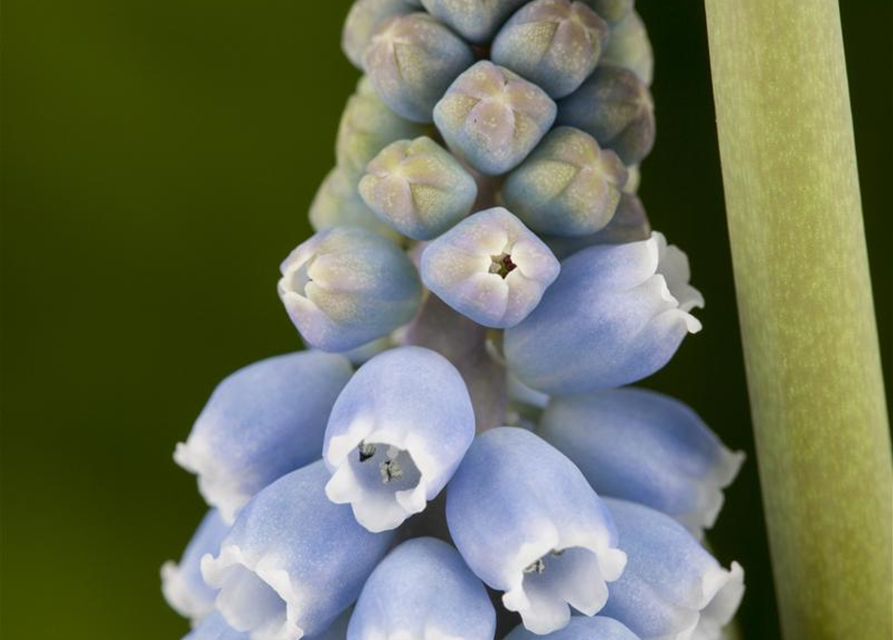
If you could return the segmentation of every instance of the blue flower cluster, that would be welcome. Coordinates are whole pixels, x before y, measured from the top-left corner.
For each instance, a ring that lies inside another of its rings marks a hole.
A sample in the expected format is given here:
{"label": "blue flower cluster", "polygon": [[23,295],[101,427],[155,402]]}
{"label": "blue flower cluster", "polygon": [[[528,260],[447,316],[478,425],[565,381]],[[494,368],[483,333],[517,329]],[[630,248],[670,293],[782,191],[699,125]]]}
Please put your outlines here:
{"label": "blue flower cluster", "polygon": [[211,508],[179,561],[162,567],[163,593],[173,608],[194,622],[189,640],[476,640],[552,638],[556,640],[719,640],[745,590],[741,566],[722,567],[702,545],[743,458],[727,449],[693,410],[672,398],[630,386],[662,368],[700,323],[690,312],[704,301],[691,285],[687,256],[651,229],[637,191],[640,163],[652,147],[655,131],[650,86],[653,63],[648,36],[631,0],[356,0],[343,30],[343,49],[364,74],[344,113],[337,137],[337,164],[322,185],[308,213],[316,232],[282,262],[278,291],[286,311],[309,349],[257,362],[230,375],[218,385],[174,459],[198,478],[198,488]]}

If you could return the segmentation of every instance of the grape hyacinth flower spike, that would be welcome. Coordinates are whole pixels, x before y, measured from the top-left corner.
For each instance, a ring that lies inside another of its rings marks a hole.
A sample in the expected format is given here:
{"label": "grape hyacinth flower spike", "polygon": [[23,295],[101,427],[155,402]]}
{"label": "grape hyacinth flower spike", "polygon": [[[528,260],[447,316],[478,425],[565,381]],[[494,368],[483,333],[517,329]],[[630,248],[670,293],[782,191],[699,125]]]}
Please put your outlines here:
{"label": "grape hyacinth flower spike", "polygon": [[469,567],[490,587],[503,592],[502,601],[506,608],[519,613],[526,628],[538,634],[550,633],[565,626],[570,619],[570,606],[588,617],[598,612],[609,598],[608,582],[617,581],[624,569],[627,557],[618,546],[617,533],[610,514],[598,496],[571,461],[536,435],[520,428],[503,427],[490,430],[478,436],[449,487],[447,497],[447,518],[450,534]]}
{"label": "grape hyacinth flower spike", "polygon": [[641,162],[654,144],[651,44],[632,0],[355,0],[342,31],[343,52],[363,73],[338,125],[335,165],[320,186],[307,213],[315,232],[281,263],[277,294],[309,351],[262,360],[231,375],[217,387],[174,459],[193,473],[211,510],[178,561],[163,567],[163,595],[194,627],[184,640],[532,640],[720,640],[744,590],[741,567],[723,568],[698,542],[715,520],[743,456],[729,451],[689,407],[655,392],[624,387],[666,366],[687,334],[701,329],[691,309],[703,306],[684,253],[652,230],[638,191]]}
{"label": "grape hyacinth flower spike", "polygon": [[475,419],[471,400],[461,375],[447,359],[431,350],[418,347],[400,347],[375,356],[358,370],[335,402],[326,430],[323,456],[332,474],[325,491],[333,502],[350,504],[358,522],[372,532],[394,529],[411,515],[420,512],[443,488],[452,476],[474,437]]}
{"label": "grape hyacinth flower spike", "polygon": [[281,476],[319,458],[328,415],[337,397],[353,373],[349,362],[340,355],[309,351],[270,358],[253,364],[230,375],[218,385],[196,421],[186,442],[177,445],[174,458],[179,465],[197,475],[199,490],[209,504],[218,508],[223,519],[231,523],[239,509],[258,491]]}

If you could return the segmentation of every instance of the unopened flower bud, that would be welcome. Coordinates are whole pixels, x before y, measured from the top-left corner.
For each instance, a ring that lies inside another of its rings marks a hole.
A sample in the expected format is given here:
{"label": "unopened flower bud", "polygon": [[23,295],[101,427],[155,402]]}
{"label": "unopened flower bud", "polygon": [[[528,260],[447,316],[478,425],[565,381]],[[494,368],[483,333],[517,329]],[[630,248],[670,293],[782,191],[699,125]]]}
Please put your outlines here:
{"label": "unopened flower bud", "polygon": [[428,132],[434,127],[409,121],[394,113],[379,97],[368,76],[364,75],[358,83],[356,91],[349,99],[340,120],[336,140],[336,154],[338,166],[344,171],[354,187],[365,172],[368,163],[386,146],[398,140],[415,138]]}
{"label": "unopened flower bud", "polygon": [[567,0],[534,0],[518,10],[500,30],[492,45],[491,59],[497,64],[510,69],[538,85],[553,98],[561,98],[575,91],[595,69],[608,38],[608,26],[596,13],[582,2]]}
{"label": "unopened flower bud", "polygon": [[634,72],[646,86],[650,86],[653,80],[654,62],[653,49],[644,23],[637,12],[632,11],[619,22],[611,26],[610,35],[607,46],[603,51],[600,63],[606,65],[624,67]]}
{"label": "unopened flower bud", "polygon": [[315,231],[321,231],[341,226],[360,227],[395,241],[400,238],[400,234],[382,220],[364,203],[352,181],[343,169],[336,167],[330,171],[318,189],[310,207],[309,214],[310,223]]}
{"label": "unopened flower bud", "polygon": [[624,192],[621,196],[615,213],[608,224],[598,232],[589,235],[572,237],[564,236],[543,236],[543,240],[550,248],[560,261],[590,246],[610,244],[622,244],[647,240],[651,235],[652,230],[644,206],[638,197]]}
{"label": "unopened flower bud", "polygon": [[418,10],[411,0],[356,0],[351,7],[344,24],[341,42],[343,51],[351,62],[358,68],[362,69],[363,55],[372,38],[374,31],[381,22],[393,16],[404,15]]}
{"label": "unopened flower bud", "polygon": [[495,175],[507,172],[519,164],[533,149],[554,123],[556,111],[556,105],[543,90],[509,70],[487,61],[480,61],[458,77],[435,107],[434,120],[441,134],[448,145],[478,171],[488,175]]}
{"label": "unopened flower bud", "polygon": [[559,102],[557,124],[572,126],[584,130],[595,138],[602,147],[614,150],[627,165],[637,164],[651,152],[655,137],[655,122],[653,101],[647,87],[634,72],[622,67],[608,66],[599,66],[586,82],[573,93]]}
{"label": "unopened flower bud", "polygon": [[620,21],[628,15],[633,10],[634,4],[634,0],[583,0],[587,4],[606,21],[612,25]]}
{"label": "unopened flower bud", "polygon": [[468,45],[446,27],[427,14],[419,12],[390,18],[380,24],[364,54],[363,65],[381,99],[399,115],[415,122],[430,122],[434,106],[457,76],[474,62],[474,57]]}
{"label": "unopened flower bud", "polygon": [[593,246],[576,253],[562,263],[560,276],[547,291],[538,307],[523,322],[505,332],[504,351],[509,368],[525,384],[551,395],[570,395],[629,384],[653,374],[669,361],[687,334],[699,331],[702,324],[688,312],[704,305],[700,293],[688,284],[689,274],[687,257],[677,247],[667,245],[663,235],[654,232],[649,240],[626,244]]}
{"label": "unopened flower bud", "polygon": [[472,43],[482,44],[491,39],[496,33],[500,26],[516,9],[524,4],[526,0],[451,0],[421,0],[422,5],[433,16],[446,24]]}
{"label": "unopened flower bud", "polygon": [[603,150],[592,136],[574,127],[558,127],[550,132],[528,158],[508,176],[502,193],[506,205],[533,230],[543,233],[564,236],[581,236],[596,233],[607,225],[615,215],[627,177],[627,170],[613,151]]}
{"label": "unopened flower bud", "polygon": [[417,240],[428,240],[446,231],[469,213],[477,195],[476,181],[453,156],[428,137],[421,137],[414,140],[402,140],[393,143],[380,152],[369,164],[367,172],[359,184],[359,192],[366,204],[385,222],[404,235]]}
{"label": "unopened flower bud", "polygon": [[452,308],[482,325],[499,328],[511,327],[522,321],[539,303],[543,293],[558,275],[560,265],[546,245],[519,220],[506,209],[498,207],[472,215],[429,244],[422,255],[421,272],[425,285]]}
{"label": "unopened flower bud", "polygon": [[364,229],[353,227],[337,227],[316,234],[293,250],[281,267],[282,276],[278,284],[279,294],[292,321],[308,345],[327,351],[348,351],[384,336],[411,319],[415,312],[421,295],[421,288],[415,267],[401,249],[389,241]]}

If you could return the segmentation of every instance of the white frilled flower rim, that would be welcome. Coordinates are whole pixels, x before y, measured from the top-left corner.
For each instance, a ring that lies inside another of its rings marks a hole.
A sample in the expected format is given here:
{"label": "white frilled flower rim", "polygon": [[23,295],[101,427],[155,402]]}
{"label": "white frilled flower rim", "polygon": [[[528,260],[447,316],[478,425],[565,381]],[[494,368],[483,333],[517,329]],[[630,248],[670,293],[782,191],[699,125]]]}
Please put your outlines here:
{"label": "white frilled flower rim", "polygon": [[407,430],[391,428],[380,424],[370,417],[359,417],[354,420],[343,435],[331,437],[325,459],[333,474],[325,489],[328,498],[337,504],[350,504],[357,521],[370,531],[378,532],[396,528],[409,516],[423,511],[429,497],[429,479],[447,472],[436,458],[427,454],[424,445]]}
{"label": "white frilled flower rim", "polygon": [[[203,576],[208,584],[220,590],[214,605],[233,628],[246,632],[251,631],[251,640],[297,640],[305,633],[297,621],[298,606],[302,599],[301,589],[291,579],[287,571],[281,568],[278,559],[272,555],[264,555],[255,561],[250,560],[238,545],[228,545],[223,547],[217,559],[210,554],[203,556],[201,565]],[[306,585],[306,589],[312,589],[314,585]]]}
{"label": "white frilled flower rim", "polygon": [[597,535],[559,530],[556,526],[546,525],[535,541],[523,544],[508,567],[507,588],[502,598],[505,607],[520,614],[525,627],[534,633],[543,634],[564,626],[570,619],[569,605],[584,615],[592,616],[602,609],[607,601],[609,592],[606,583],[615,581],[621,576],[626,564],[626,554]]}

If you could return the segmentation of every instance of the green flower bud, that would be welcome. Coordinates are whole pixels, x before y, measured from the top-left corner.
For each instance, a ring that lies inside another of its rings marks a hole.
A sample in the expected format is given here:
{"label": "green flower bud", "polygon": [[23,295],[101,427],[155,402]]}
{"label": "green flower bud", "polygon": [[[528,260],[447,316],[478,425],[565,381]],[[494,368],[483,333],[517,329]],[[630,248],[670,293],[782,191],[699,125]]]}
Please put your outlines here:
{"label": "green flower bud", "polygon": [[434,106],[457,76],[474,63],[474,56],[469,46],[449,29],[425,13],[419,12],[390,18],[380,24],[364,54],[363,65],[381,99],[400,116],[415,122],[431,122]]}
{"label": "green flower bud", "polygon": [[396,15],[404,15],[418,10],[410,0],[357,0],[352,6],[347,16],[342,32],[342,48],[346,56],[357,68],[362,69],[362,58],[375,30],[382,21]]}
{"label": "green flower bud", "polygon": [[337,137],[336,152],[338,166],[343,169],[355,185],[364,173],[368,162],[378,154],[387,145],[400,139],[413,138],[426,133],[429,127],[405,120],[389,109],[376,93],[368,76],[363,76],[358,83],[356,91],[348,101],[340,121]]}
{"label": "green flower bud", "polygon": [[474,179],[453,156],[428,137],[420,137],[414,140],[401,140],[389,145],[369,163],[367,172],[359,184],[359,192],[366,204],[383,220],[403,234],[417,240],[430,240],[446,231],[469,213],[477,195],[477,187]]}
{"label": "green flower bud", "polygon": [[614,215],[621,197],[621,191],[627,180],[627,171],[615,152],[602,150],[594,138],[581,130],[570,127],[558,127],[549,133],[529,157],[508,177],[503,190],[503,197],[507,207],[531,228],[538,232],[564,236],[580,236],[595,233],[607,225]]}
{"label": "green flower bud", "polygon": [[566,0],[534,0],[516,12],[502,28],[493,43],[491,58],[497,64],[508,68],[540,86],[553,98],[563,97],[573,92],[595,69],[608,36],[608,25],[583,2]]}
{"label": "green flower bud", "polygon": [[649,90],[633,71],[620,67],[610,66],[599,66],[589,79],[574,93],[558,102],[557,124],[577,127],[595,137],[601,146],[615,151],[626,165],[636,164],[649,154],[654,144],[655,132],[654,106]]}
{"label": "green flower bud", "polygon": [[632,71],[648,86],[652,84],[654,64],[653,49],[645,25],[638,13],[633,11],[622,20],[611,27],[608,45],[603,51],[601,59],[601,64],[625,67]]}
{"label": "green flower bud", "polygon": [[610,24],[616,23],[622,20],[633,11],[634,4],[634,0],[583,0],[597,13],[606,21]]}
{"label": "green flower bud", "polygon": [[400,239],[400,234],[384,222],[363,202],[352,181],[341,168],[335,168],[330,171],[319,188],[311,204],[309,215],[310,222],[316,232],[340,226],[362,227],[389,239],[396,240]]}

